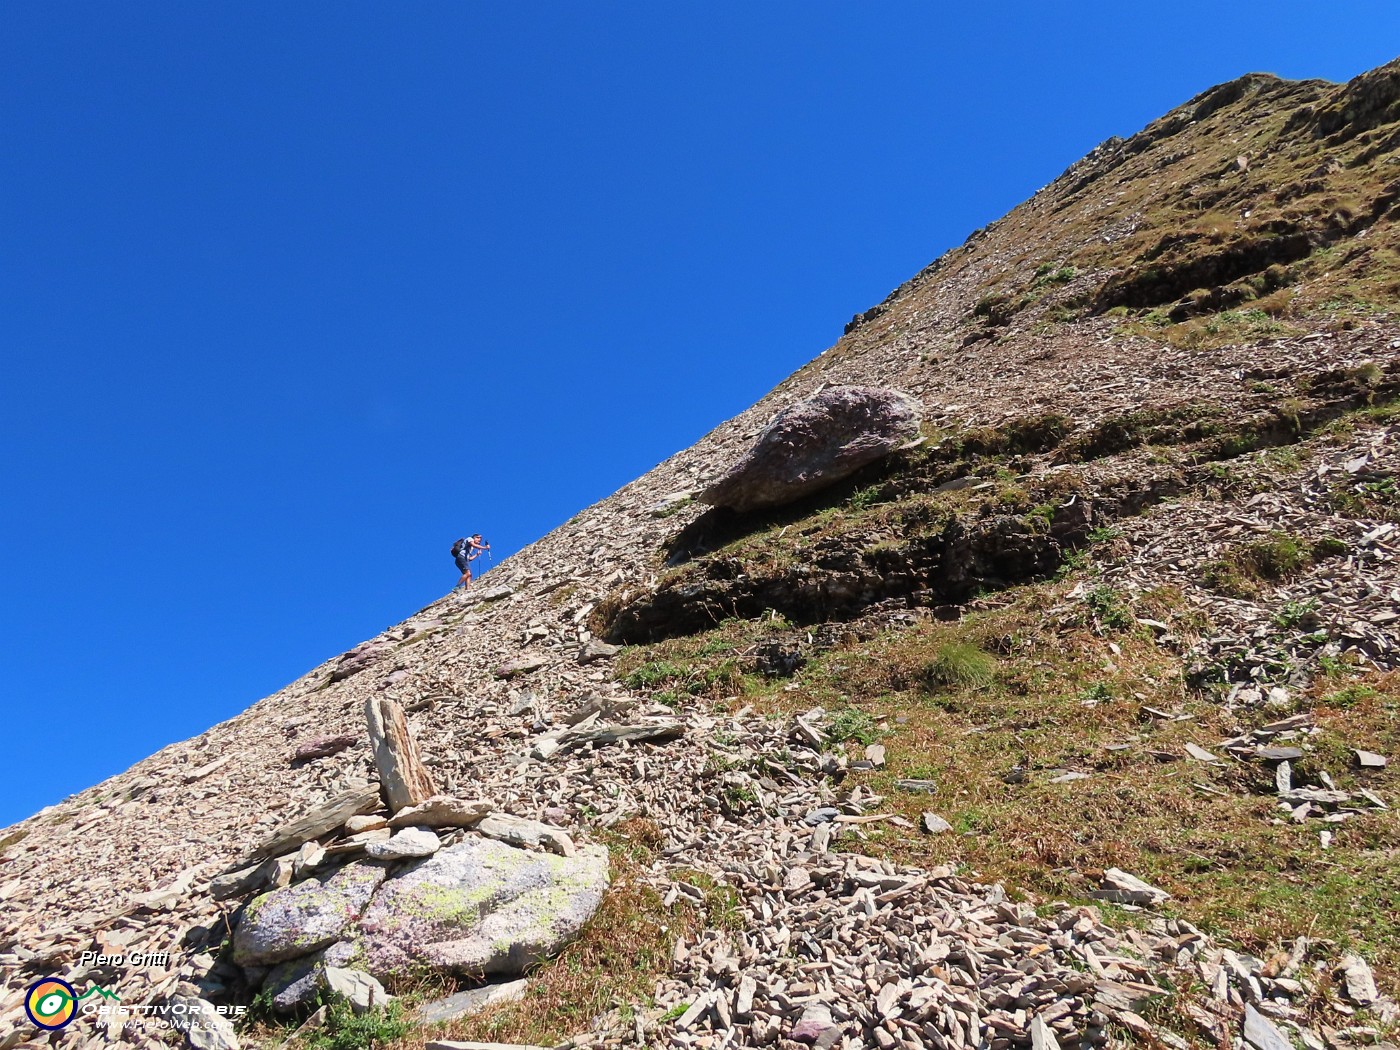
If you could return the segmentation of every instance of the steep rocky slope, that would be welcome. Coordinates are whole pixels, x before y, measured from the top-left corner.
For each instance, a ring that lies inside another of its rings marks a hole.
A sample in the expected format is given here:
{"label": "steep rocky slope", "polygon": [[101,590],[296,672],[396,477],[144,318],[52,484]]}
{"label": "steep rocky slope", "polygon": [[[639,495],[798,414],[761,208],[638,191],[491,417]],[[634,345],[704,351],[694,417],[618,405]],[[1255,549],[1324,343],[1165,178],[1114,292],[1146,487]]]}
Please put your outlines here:
{"label": "steep rocky slope", "polygon": [[[1204,93],[1127,140],[1112,140],[851,322],[844,337],[756,405],[487,574],[472,595],[452,594],[223,723],[0,833],[0,1046],[41,1040],[23,1016],[23,989],[41,975],[119,985],[124,1003],[160,1002],[187,980],[237,1002],[252,993],[214,964],[239,901],[214,901],[208,885],[274,828],[371,775],[362,709],[372,695],[398,698],[442,788],[610,845],[620,878],[588,949],[638,969],[633,985],[600,970],[581,987],[545,970],[526,1013],[490,1015],[479,1030],[554,1038],[596,1030],[660,1044],[718,1046],[796,1038],[859,1045],[1012,1046],[1116,1037],[1217,1042],[1237,1032],[1248,1003],[1253,1046],[1276,1036],[1264,1015],[1311,1046],[1371,1038],[1394,1017],[1347,980],[1362,952],[1391,992],[1397,969],[1394,776],[1389,767],[1357,768],[1348,747],[1394,757],[1400,652],[1400,507],[1394,402],[1400,383],[1400,62],[1339,85],[1251,75]],[[777,411],[836,383],[897,387],[924,402],[925,441],[798,505],[747,517],[707,510],[687,499],[739,457]],[[538,740],[585,703],[684,725],[679,740],[546,751]],[[1174,893],[1157,918],[1081,910],[1104,868],[1127,867]],[[172,1038],[138,1021],[77,1025],[42,1039],[66,1046]],[[116,971],[78,962],[86,950],[171,952],[168,962]],[[292,761],[298,745],[340,732],[359,742],[326,758]],[[630,910],[648,926],[625,933],[648,952],[604,952]],[[929,808],[963,834],[925,835],[917,828]],[[1355,903],[1335,915],[1308,887]],[[1269,744],[1302,745],[1285,761],[1262,753]],[[824,707],[790,735],[790,715]]]}

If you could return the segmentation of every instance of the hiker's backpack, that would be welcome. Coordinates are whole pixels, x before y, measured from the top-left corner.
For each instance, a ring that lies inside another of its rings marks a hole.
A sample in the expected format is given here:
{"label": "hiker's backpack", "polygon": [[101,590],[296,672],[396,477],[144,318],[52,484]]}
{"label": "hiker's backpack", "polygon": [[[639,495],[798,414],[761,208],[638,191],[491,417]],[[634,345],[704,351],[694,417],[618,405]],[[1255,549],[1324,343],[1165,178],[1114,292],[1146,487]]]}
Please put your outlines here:
{"label": "hiker's backpack", "polygon": [[465,549],[468,541],[464,538],[459,538],[452,544],[450,552],[454,558],[459,557]]}

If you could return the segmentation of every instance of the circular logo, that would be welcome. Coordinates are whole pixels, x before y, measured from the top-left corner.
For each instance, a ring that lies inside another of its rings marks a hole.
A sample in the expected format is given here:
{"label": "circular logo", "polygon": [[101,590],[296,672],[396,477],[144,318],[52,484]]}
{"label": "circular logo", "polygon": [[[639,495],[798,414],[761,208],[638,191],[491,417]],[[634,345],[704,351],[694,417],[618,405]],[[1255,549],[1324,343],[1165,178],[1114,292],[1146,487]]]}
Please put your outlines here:
{"label": "circular logo", "polygon": [[25,996],[25,1009],[31,1022],[45,1030],[59,1030],[69,1024],[75,1016],[77,996],[73,987],[63,980],[47,976],[30,986]]}

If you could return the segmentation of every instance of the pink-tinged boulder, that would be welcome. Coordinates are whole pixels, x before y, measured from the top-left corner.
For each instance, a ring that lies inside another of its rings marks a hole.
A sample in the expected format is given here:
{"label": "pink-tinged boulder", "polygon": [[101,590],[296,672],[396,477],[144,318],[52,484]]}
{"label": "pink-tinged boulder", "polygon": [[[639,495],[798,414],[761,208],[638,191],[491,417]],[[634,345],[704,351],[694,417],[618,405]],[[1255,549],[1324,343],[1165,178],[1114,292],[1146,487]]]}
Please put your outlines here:
{"label": "pink-tinged boulder", "polygon": [[248,906],[235,932],[233,946],[233,959],[242,966],[265,966],[310,954],[338,940],[357,918],[367,902],[386,877],[386,868],[377,864],[355,863],[328,875],[309,880],[259,896]]}
{"label": "pink-tinged boulder", "polygon": [[834,386],[782,411],[763,432],[752,449],[698,497],[704,503],[743,512],[784,505],[848,477],[857,470],[920,438],[922,405],[910,395],[888,388]]}
{"label": "pink-tinged boulder", "polygon": [[608,854],[602,846],[581,847],[570,857],[527,851],[493,840],[475,837],[447,848],[386,882],[370,903],[359,923],[371,973],[383,977],[402,970],[428,968],[468,975],[517,974],[559,951],[573,939],[598,907],[609,882]]}

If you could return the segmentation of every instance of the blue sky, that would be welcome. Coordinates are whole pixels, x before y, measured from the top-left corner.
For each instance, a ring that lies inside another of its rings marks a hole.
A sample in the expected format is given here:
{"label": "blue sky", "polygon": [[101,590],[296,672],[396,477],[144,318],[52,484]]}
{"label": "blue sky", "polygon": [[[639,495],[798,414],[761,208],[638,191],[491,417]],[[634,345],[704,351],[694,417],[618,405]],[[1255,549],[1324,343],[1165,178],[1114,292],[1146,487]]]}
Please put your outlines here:
{"label": "blue sky", "polygon": [[1130,133],[1202,89],[1249,71],[1344,79],[1393,58],[1400,13],[1386,2],[1177,3],[1168,14],[1115,4],[752,3],[11,3],[0,8],[0,449],[5,511],[0,517],[0,709],[11,731],[0,824],[22,818],[226,717],[444,593],[456,578],[446,549],[455,536],[481,530],[501,556],[522,547],[747,406],[839,337],[843,323],[977,227],[1001,215],[1107,136]]}

